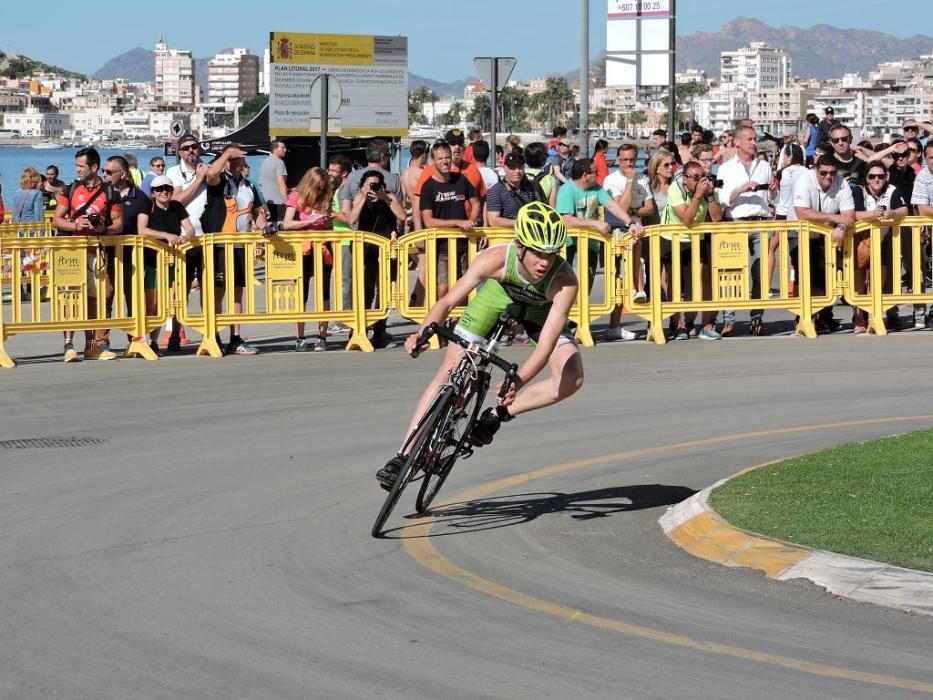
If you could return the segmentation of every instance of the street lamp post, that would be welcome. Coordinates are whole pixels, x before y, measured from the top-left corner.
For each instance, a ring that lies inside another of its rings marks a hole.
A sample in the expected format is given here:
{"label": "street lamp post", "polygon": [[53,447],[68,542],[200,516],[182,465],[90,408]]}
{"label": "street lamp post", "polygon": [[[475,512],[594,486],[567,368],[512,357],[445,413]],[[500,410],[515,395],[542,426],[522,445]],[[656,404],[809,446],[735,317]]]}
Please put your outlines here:
{"label": "street lamp post", "polygon": [[589,86],[589,0],[581,0],[581,58],[580,81],[580,117],[579,121],[580,131],[580,148],[581,156],[585,158],[589,157],[588,120]]}

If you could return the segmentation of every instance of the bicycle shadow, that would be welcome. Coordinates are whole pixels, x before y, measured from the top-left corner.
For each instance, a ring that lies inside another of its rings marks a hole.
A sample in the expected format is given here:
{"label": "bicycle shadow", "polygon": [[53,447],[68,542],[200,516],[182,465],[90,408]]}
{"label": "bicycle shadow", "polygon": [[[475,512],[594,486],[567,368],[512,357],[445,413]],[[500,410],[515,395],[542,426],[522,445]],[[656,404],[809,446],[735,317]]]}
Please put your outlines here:
{"label": "bicycle shadow", "polygon": [[[405,517],[411,519],[431,518],[444,530],[430,533],[428,537],[440,537],[486,531],[523,524],[546,515],[569,514],[573,520],[587,520],[609,517],[616,514],[676,504],[693,495],[696,491],[687,487],[658,484],[650,484],[601,488],[572,493],[550,492],[512,494],[459,503],[449,503],[420,515],[414,514]],[[397,537],[406,537],[404,530],[412,526],[403,526],[394,530]]]}

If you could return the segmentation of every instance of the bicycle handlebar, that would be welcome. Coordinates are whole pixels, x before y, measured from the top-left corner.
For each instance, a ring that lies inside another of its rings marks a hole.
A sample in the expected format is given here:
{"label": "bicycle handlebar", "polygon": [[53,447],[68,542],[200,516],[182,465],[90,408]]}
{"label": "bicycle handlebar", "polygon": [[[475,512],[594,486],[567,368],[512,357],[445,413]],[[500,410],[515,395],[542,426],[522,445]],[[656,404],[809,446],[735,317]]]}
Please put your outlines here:
{"label": "bicycle handlebar", "polygon": [[[431,322],[423,331],[419,338],[418,343],[412,357],[418,357],[419,349],[427,343],[434,334],[442,338],[459,345],[465,349],[469,349],[471,343],[465,339],[451,332],[446,326]],[[505,396],[518,374],[518,367],[517,363],[511,363],[495,354],[479,348],[475,352],[495,366],[505,372],[507,381],[503,382],[499,395],[501,399]]]}

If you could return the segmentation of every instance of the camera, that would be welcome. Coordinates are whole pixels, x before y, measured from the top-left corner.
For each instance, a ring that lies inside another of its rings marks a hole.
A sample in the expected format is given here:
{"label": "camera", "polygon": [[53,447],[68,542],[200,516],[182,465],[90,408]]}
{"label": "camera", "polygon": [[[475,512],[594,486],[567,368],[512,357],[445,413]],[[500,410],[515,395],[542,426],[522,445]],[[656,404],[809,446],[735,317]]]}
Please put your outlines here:
{"label": "camera", "polygon": [[379,192],[385,189],[385,187],[383,183],[377,181],[370,183],[370,191],[375,192]]}
{"label": "camera", "polygon": [[757,191],[764,191],[769,189],[770,185],[767,183],[761,183],[763,184],[758,184],[755,189]]}
{"label": "camera", "polygon": [[713,188],[722,188],[724,183],[722,179],[718,179],[711,177],[704,177],[704,181],[705,180],[710,183]]}
{"label": "camera", "polygon": [[101,216],[96,214],[88,214],[87,219],[89,223],[93,228],[97,228],[102,225],[103,221]]}
{"label": "camera", "polygon": [[265,225],[262,230],[263,235],[269,235],[274,234],[280,232],[284,230],[284,226],[283,222],[270,222]]}

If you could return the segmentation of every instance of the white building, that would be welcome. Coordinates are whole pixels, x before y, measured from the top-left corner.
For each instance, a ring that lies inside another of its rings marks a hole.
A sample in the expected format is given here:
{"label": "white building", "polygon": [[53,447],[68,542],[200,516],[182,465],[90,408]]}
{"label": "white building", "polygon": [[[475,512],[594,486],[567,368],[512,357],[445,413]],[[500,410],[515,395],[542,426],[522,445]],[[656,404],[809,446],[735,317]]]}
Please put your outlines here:
{"label": "white building", "polygon": [[734,89],[730,86],[724,86],[712,89],[707,94],[696,98],[693,103],[694,107],[695,121],[718,134],[724,130],[734,128],[738,121],[749,117],[749,106],[747,94],[743,91]]}
{"label": "white building", "polygon": [[165,41],[161,35],[155,46],[155,98],[157,103],[163,103],[187,105],[195,105],[195,75],[194,60],[191,50],[185,49],[169,49]]}
{"label": "white building", "polygon": [[31,138],[53,139],[62,137],[64,132],[70,128],[71,121],[69,114],[40,112],[36,107],[28,107],[22,112],[10,112],[0,113],[0,122],[3,128],[19,132],[22,137]]}
{"label": "white building", "polygon": [[260,74],[259,57],[251,54],[248,49],[236,48],[230,52],[217,54],[208,63],[208,101],[213,104],[224,104],[233,107],[257,96],[259,89],[259,78]]}
{"label": "white building", "polygon": [[772,47],[764,42],[751,42],[750,46],[741,48],[735,51],[721,51],[721,84],[728,84],[738,89],[755,90],[787,87],[791,82],[791,58],[783,50]]}
{"label": "white building", "polygon": [[785,88],[778,88],[750,91],[748,97],[748,118],[754,121],[756,127],[763,131],[776,135],[800,131],[807,113],[808,102],[810,93],[803,88],[794,86]]}

